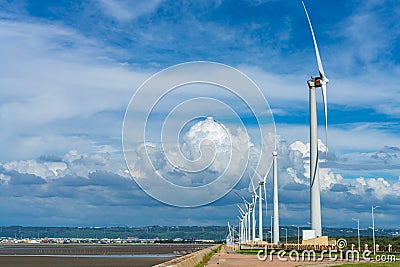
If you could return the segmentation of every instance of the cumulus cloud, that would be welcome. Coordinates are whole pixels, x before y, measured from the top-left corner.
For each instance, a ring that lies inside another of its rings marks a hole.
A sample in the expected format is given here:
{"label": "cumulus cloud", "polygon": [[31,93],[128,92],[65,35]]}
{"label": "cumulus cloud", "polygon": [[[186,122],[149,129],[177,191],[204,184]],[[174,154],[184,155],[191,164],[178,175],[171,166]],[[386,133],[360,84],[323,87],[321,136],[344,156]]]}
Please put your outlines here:
{"label": "cumulus cloud", "polygon": [[[328,161],[321,159],[320,166],[321,204],[324,225],[336,227],[340,225],[345,226],[349,224],[345,219],[341,220],[335,217],[338,209],[349,217],[358,217],[362,220],[368,220],[370,216],[370,205],[381,205],[385,212],[385,226],[395,225],[396,221],[395,211],[397,207],[400,194],[400,181],[398,175],[398,168],[394,164],[399,156],[398,147],[385,147],[378,151],[365,153],[333,154],[328,155]],[[289,224],[295,222],[303,225],[309,218],[308,212],[299,212],[299,210],[309,210],[309,144],[298,141],[288,144],[283,138],[278,136],[277,146],[278,155],[279,198],[281,205],[281,222]],[[267,182],[268,202],[272,202],[272,176],[270,172]],[[370,165],[379,166],[384,170],[386,165],[388,169],[382,171],[383,176],[377,175],[380,171],[377,167],[367,168]],[[325,149],[324,144],[319,141],[319,153],[323,156]],[[397,179],[390,178],[397,174]],[[360,173],[367,174],[361,177]],[[352,172],[352,167],[357,168]],[[333,225],[331,220],[336,221]],[[362,170],[364,165],[366,170]]]}
{"label": "cumulus cloud", "polygon": [[[239,128],[233,130],[209,117],[195,123],[182,134],[181,141],[175,144],[167,143],[160,144],[148,142],[135,147],[133,153],[127,156],[127,160],[130,170],[136,181],[149,194],[163,202],[181,206],[191,206],[204,205],[221,197],[231,190],[249,170],[248,166],[252,164],[255,169],[257,162],[256,155],[260,154],[245,131]],[[181,190],[182,186],[189,189]]]}
{"label": "cumulus cloud", "polygon": [[[294,182],[305,185],[309,185],[310,173],[310,143],[305,144],[300,141],[296,141],[289,146],[290,153],[282,156],[288,156],[291,162],[291,166],[286,169],[286,172],[293,178]],[[325,159],[320,155],[324,155],[327,149],[321,140],[318,140],[318,148],[320,160],[319,168],[320,190],[327,190],[331,188],[336,184],[340,184],[343,180],[343,177],[339,174],[335,174],[331,168],[324,167]]]}
{"label": "cumulus cloud", "polygon": [[[176,184],[184,186],[195,186],[208,184],[223,174],[228,175],[237,175],[245,169],[249,161],[248,157],[253,146],[248,135],[240,127],[234,134],[230,129],[218,123],[210,117],[196,123],[185,133],[181,144],[163,144],[162,148],[159,144],[149,143],[143,145],[139,145],[136,150],[136,160],[132,162],[131,170],[135,178],[143,180],[155,175],[155,172]],[[149,156],[150,161],[146,160]]]}
{"label": "cumulus cloud", "polygon": [[362,196],[367,195],[371,195],[375,197],[379,200],[383,200],[384,198],[389,196],[392,197],[400,197],[400,176],[398,181],[394,183],[391,183],[381,177],[379,178],[367,178],[361,177],[355,179],[354,186],[348,191],[354,194]]}
{"label": "cumulus cloud", "polygon": [[1,185],[8,185],[11,179],[12,178],[8,175],[4,175],[3,173],[0,173],[0,181]]}
{"label": "cumulus cloud", "polygon": [[4,164],[3,167],[6,171],[15,171],[22,174],[31,174],[35,175],[39,177],[46,178],[54,175],[54,174],[49,168],[49,167],[44,164],[39,163],[34,160],[28,160],[26,161],[15,161],[9,162]]}
{"label": "cumulus cloud", "polygon": [[[104,217],[110,207],[124,207],[132,205],[156,205],[155,201],[149,199],[147,204],[142,202],[145,195],[135,184],[126,172],[126,166],[122,160],[115,161],[106,155],[95,154],[89,155],[72,150],[63,156],[42,156],[37,160],[13,161],[0,164],[0,189],[2,193],[0,197],[0,209],[7,219],[7,224],[20,224],[25,222],[35,225],[77,225],[86,220],[91,224],[100,223],[96,218]],[[110,218],[109,223],[122,224]],[[29,222],[23,217],[30,217]],[[10,205],[3,204],[10,203]]]}
{"label": "cumulus cloud", "polygon": [[[24,208],[29,198],[37,214],[47,212],[58,219],[52,217],[48,220],[55,222],[62,220],[73,224],[82,219],[82,215],[78,216],[78,211],[97,216],[111,209],[116,215],[124,207],[134,205],[144,211],[151,207],[158,209],[165,206],[147,196],[135,184],[127,173],[123,162],[110,157],[106,154],[87,154],[72,150],[65,154],[58,156],[49,155],[40,157],[36,160],[14,161],[3,163],[0,168],[0,185],[3,199],[12,196],[15,200],[13,205],[23,213],[32,216],[31,211]],[[382,177],[368,177],[346,178],[334,168],[329,168],[322,162],[320,172],[322,190],[321,195],[324,218],[331,218],[334,207],[341,207],[346,214],[356,209],[361,213],[370,203],[389,206],[395,205],[396,201],[400,195],[400,180],[391,181]],[[309,201],[308,169],[309,161],[308,144],[300,142],[289,143],[282,137],[278,135],[277,140],[281,212],[282,223],[290,221],[299,209],[307,209]],[[220,135],[224,138],[226,132],[219,129],[217,125],[206,125],[211,122],[202,121],[184,136],[186,147],[182,147],[188,158],[196,159],[200,155],[198,150],[201,146],[201,139],[218,139],[220,143],[216,142],[212,146],[216,151],[224,152],[226,148],[224,139],[215,138]],[[190,185],[206,182],[197,176],[189,177],[176,170],[172,175],[171,170],[157,145],[147,144],[151,157],[158,157],[155,167],[160,171],[167,171],[176,181]],[[389,157],[381,154],[383,150],[388,152],[396,160],[398,149],[392,147],[369,153],[368,159],[385,160]],[[213,204],[223,209],[241,201],[235,194],[231,193]],[[235,188],[244,197],[249,198],[248,189],[249,180],[246,174]],[[204,209],[198,207],[196,216],[200,224],[210,221]],[[247,146],[247,150],[253,148],[245,135],[229,133]],[[136,169],[143,175],[151,175],[150,169],[143,169],[143,162],[138,158]],[[272,181],[270,175],[267,180],[267,197],[270,204],[272,196]],[[219,219],[224,221],[230,217],[235,218],[235,210],[232,209]],[[216,164],[206,175],[214,174],[220,170],[220,165]],[[298,220],[307,220],[307,213],[298,213]],[[0,205],[2,211],[8,211],[7,207]],[[320,144],[320,152],[324,152],[324,145]],[[145,155],[142,146],[138,151]],[[225,157],[217,159],[225,163]],[[337,160],[340,161],[342,155],[337,155]],[[212,222],[217,223],[218,218],[214,218]],[[158,220],[148,215],[151,220]],[[68,219],[75,215],[75,220]],[[172,222],[169,218],[165,223]],[[236,140],[233,146],[238,146]],[[352,203],[351,208],[347,203]]]}
{"label": "cumulus cloud", "polygon": [[0,165],[3,173],[8,173],[12,172],[22,174],[34,175],[36,177],[46,180],[50,180],[57,179],[68,176],[73,176],[87,178],[93,173],[97,171],[109,171],[113,173],[122,174],[123,177],[128,177],[124,163],[115,164],[108,154],[93,154],[89,155],[84,153],[82,154],[75,150],[71,150],[62,157],[45,155],[47,156],[40,156],[38,160],[29,160],[11,161]]}
{"label": "cumulus cloud", "polygon": [[[392,182],[382,177],[372,178],[357,177],[353,179],[342,174],[350,169],[363,170],[373,169],[377,173],[376,166],[384,166],[388,169],[398,170],[397,164],[400,155],[398,147],[385,147],[381,150],[376,152],[362,153],[351,153],[338,156],[330,156],[334,162],[325,162],[325,159],[320,160],[319,170],[320,180],[320,187],[322,191],[331,192],[347,192],[352,194],[361,196],[370,195],[381,200],[386,196],[398,196],[400,193],[399,186],[399,182]],[[309,143],[305,144],[299,141],[297,141],[285,147],[285,143],[280,142],[280,148],[290,152],[281,153],[279,157],[286,158],[290,163],[290,167],[281,170],[285,176],[285,171],[291,177],[292,181],[300,185],[309,185]],[[319,142],[319,154],[322,155],[327,149],[320,139]],[[345,165],[341,164],[346,161]]]}

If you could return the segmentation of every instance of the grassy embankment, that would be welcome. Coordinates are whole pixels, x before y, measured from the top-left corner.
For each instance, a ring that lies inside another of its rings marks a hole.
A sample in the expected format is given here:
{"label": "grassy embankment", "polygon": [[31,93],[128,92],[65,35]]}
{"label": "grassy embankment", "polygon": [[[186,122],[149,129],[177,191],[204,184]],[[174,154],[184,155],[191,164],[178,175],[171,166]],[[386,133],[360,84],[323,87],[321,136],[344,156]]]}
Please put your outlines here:
{"label": "grassy embankment", "polygon": [[215,249],[213,250],[208,254],[204,256],[201,262],[194,266],[197,267],[201,267],[205,265],[211,258],[214,254],[220,252],[221,248],[221,245],[219,246]]}

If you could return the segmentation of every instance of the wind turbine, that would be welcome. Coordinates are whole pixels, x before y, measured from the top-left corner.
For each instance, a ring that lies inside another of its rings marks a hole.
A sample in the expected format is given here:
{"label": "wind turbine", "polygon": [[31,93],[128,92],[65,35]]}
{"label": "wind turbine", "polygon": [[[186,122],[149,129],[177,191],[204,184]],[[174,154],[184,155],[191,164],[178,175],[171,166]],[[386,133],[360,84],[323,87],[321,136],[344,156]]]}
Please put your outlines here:
{"label": "wind turbine", "polygon": [[266,182],[267,172],[264,177],[264,178],[261,177],[255,169],[254,171],[259,178],[259,184],[258,188],[259,192],[259,231],[259,238],[261,242],[263,239],[263,224],[262,205],[262,199],[263,201],[262,194],[262,190],[264,190],[265,211],[267,218],[267,205],[266,190],[265,186]]}
{"label": "wind turbine", "polygon": [[242,245],[243,235],[243,216],[242,218],[238,216],[237,216],[239,220],[239,238],[238,243],[239,241],[239,250],[240,248],[241,243]]}
{"label": "wind turbine", "polygon": [[251,203],[249,202],[243,197],[238,193],[235,190],[234,192],[244,201],[245,209],[247,211],[243,212],[243,211],[238,204],[238,206],[240,210],[244,213],[243,217],[245,222],[245,230],[246,230],[245,234],[246,238],[245,240],[250,240],[251,232],[250,234],[251,224],[250,216],[251,210]]}
{"label": "wind turbine", "polygon": [[279,244],[279,216],[278,189],[278,177],[277,156],[277,151],[273,151],[273,212],[274,230],[273,228],[274,233],[273,234],[274,244]]}
{"label": "wind turbine", "polygon": [[322,232],[321,216],[320,197],[318,153],[318,141],[317,122],[316,99],[316,87],[321,88],[324,106],[325,122],[326,144],[327,145],[328,128],[327,119],[327,99],[326,92],[327,84],[329,81],[325,75],[316,40],[311,22],[306,8],[304,2],[302,2],[310,28],[314,44],[319,73],[319,77],[312,78],[306,82],[309,88],[310,120],[310,205],[311,229],[315,231],[316,237],[321,236]]}
{"label": "wind turbine", "polygon": [[248,175],[250,176],[251,186],[252,187],[249,191],[251,194],[252,192],[252,237],[253,243],[256,239],[256,226],[255,211],[257,200],[258,197],[257,192],[254,186],[253,180],[251,176],[252,175]]}
{"label": "wind turbine", "polygon": [[231,229],[230,224],[228,221],[228,234],[226,238],[226,245],[231,246],[233,242],[233,238]]}
{"label": "wind turbine", "polygon": [[244,200],[245,202],[246,207],[247,221],[247,241],[249,241],[251,236],[251,222],[250,218],[251,210],[251,203],[247,202],[249,201]]}
{"label": "wind turbine", "polygon": [[238,209],[239,207],[239,212],[241,216],[240,218],[239,216],[240,224],[240,238],[242,244],[243,242],[246,238],[245,234],[246,232],[246,214],[238,204],[237,205]]}
{"label": "wind turbine", "polygon": [[239,210],[241,217],[241,226],[242,224],[241,231],[242,241],[247,240],[247,210],[246,212],[241,208],[239,204],[237,204],[237,206],[239,209]]}
{"label": "wind turbine", "polygon": [[[273,156],[273,234],[271,228],[271,235],[273,235],[273,242],[274,244],[278,244],[280,239],[279,234],[279,207],[278,186],[278,176],[277,157],[277,152],[276,150],[272,152]],[[266,178],[267,174],[266,174],[263,180],[264,189],[266,205],[267,207],[266,192],[265,188]],[[262,177],[256,172],[260,179]],[[267,210],[266,212],[266,217],[267,215]],[[271,226],[272,228],[272,224],[271,222]],[[261,211],[260,214],[262,214]]]}

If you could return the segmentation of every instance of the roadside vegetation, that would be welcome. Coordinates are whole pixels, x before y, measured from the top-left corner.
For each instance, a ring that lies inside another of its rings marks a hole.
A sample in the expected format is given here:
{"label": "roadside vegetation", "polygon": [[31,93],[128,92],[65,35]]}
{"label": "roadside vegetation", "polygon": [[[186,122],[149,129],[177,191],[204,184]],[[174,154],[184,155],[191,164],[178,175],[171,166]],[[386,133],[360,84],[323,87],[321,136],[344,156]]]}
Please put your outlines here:
{"label": "roadside vegetation", "polygon": [[214,254],[220,252],[221,248],[221,245],[219,246],[215,249],[213,250],[208,254],[204,256],[201,262],[194,266],[195,267],[201,267],[205,265],[211,258]]}

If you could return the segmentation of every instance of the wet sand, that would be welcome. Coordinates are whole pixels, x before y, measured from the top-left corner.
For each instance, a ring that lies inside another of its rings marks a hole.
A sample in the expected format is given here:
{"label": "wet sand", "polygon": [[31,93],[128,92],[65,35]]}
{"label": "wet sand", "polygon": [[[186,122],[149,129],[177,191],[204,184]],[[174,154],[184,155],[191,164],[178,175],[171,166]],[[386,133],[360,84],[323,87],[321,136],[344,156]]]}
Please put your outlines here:
{"label": "wet sand", "polygon": [[211,245],[199,244],[103,244],[66,244],[62,245],[58,244],[20,244],[14,245],[0,245],[0,255],[119,255],[126,254],[124,255],[133,254],[168,254],[172,253],[179,254],[185,254],[200,250]]}
{"label": "wet sand", "polygon": [[202,249],[210,245],[188,244],[125,244],[119,245],[111,244],[107,245],[87,244],[83,245],[79,244],[70,244],[66,245],[52,244],[47,244],[29,245],[23,244],[21,245],[4,245],[0,246],[0,267],[12,266],[15,267],[26,267],[30,266],[37,267],[65,267],[69,266],[84,267],[117,267],[132,266],[149,267],[169,260],[176,256],[188,253]]}

